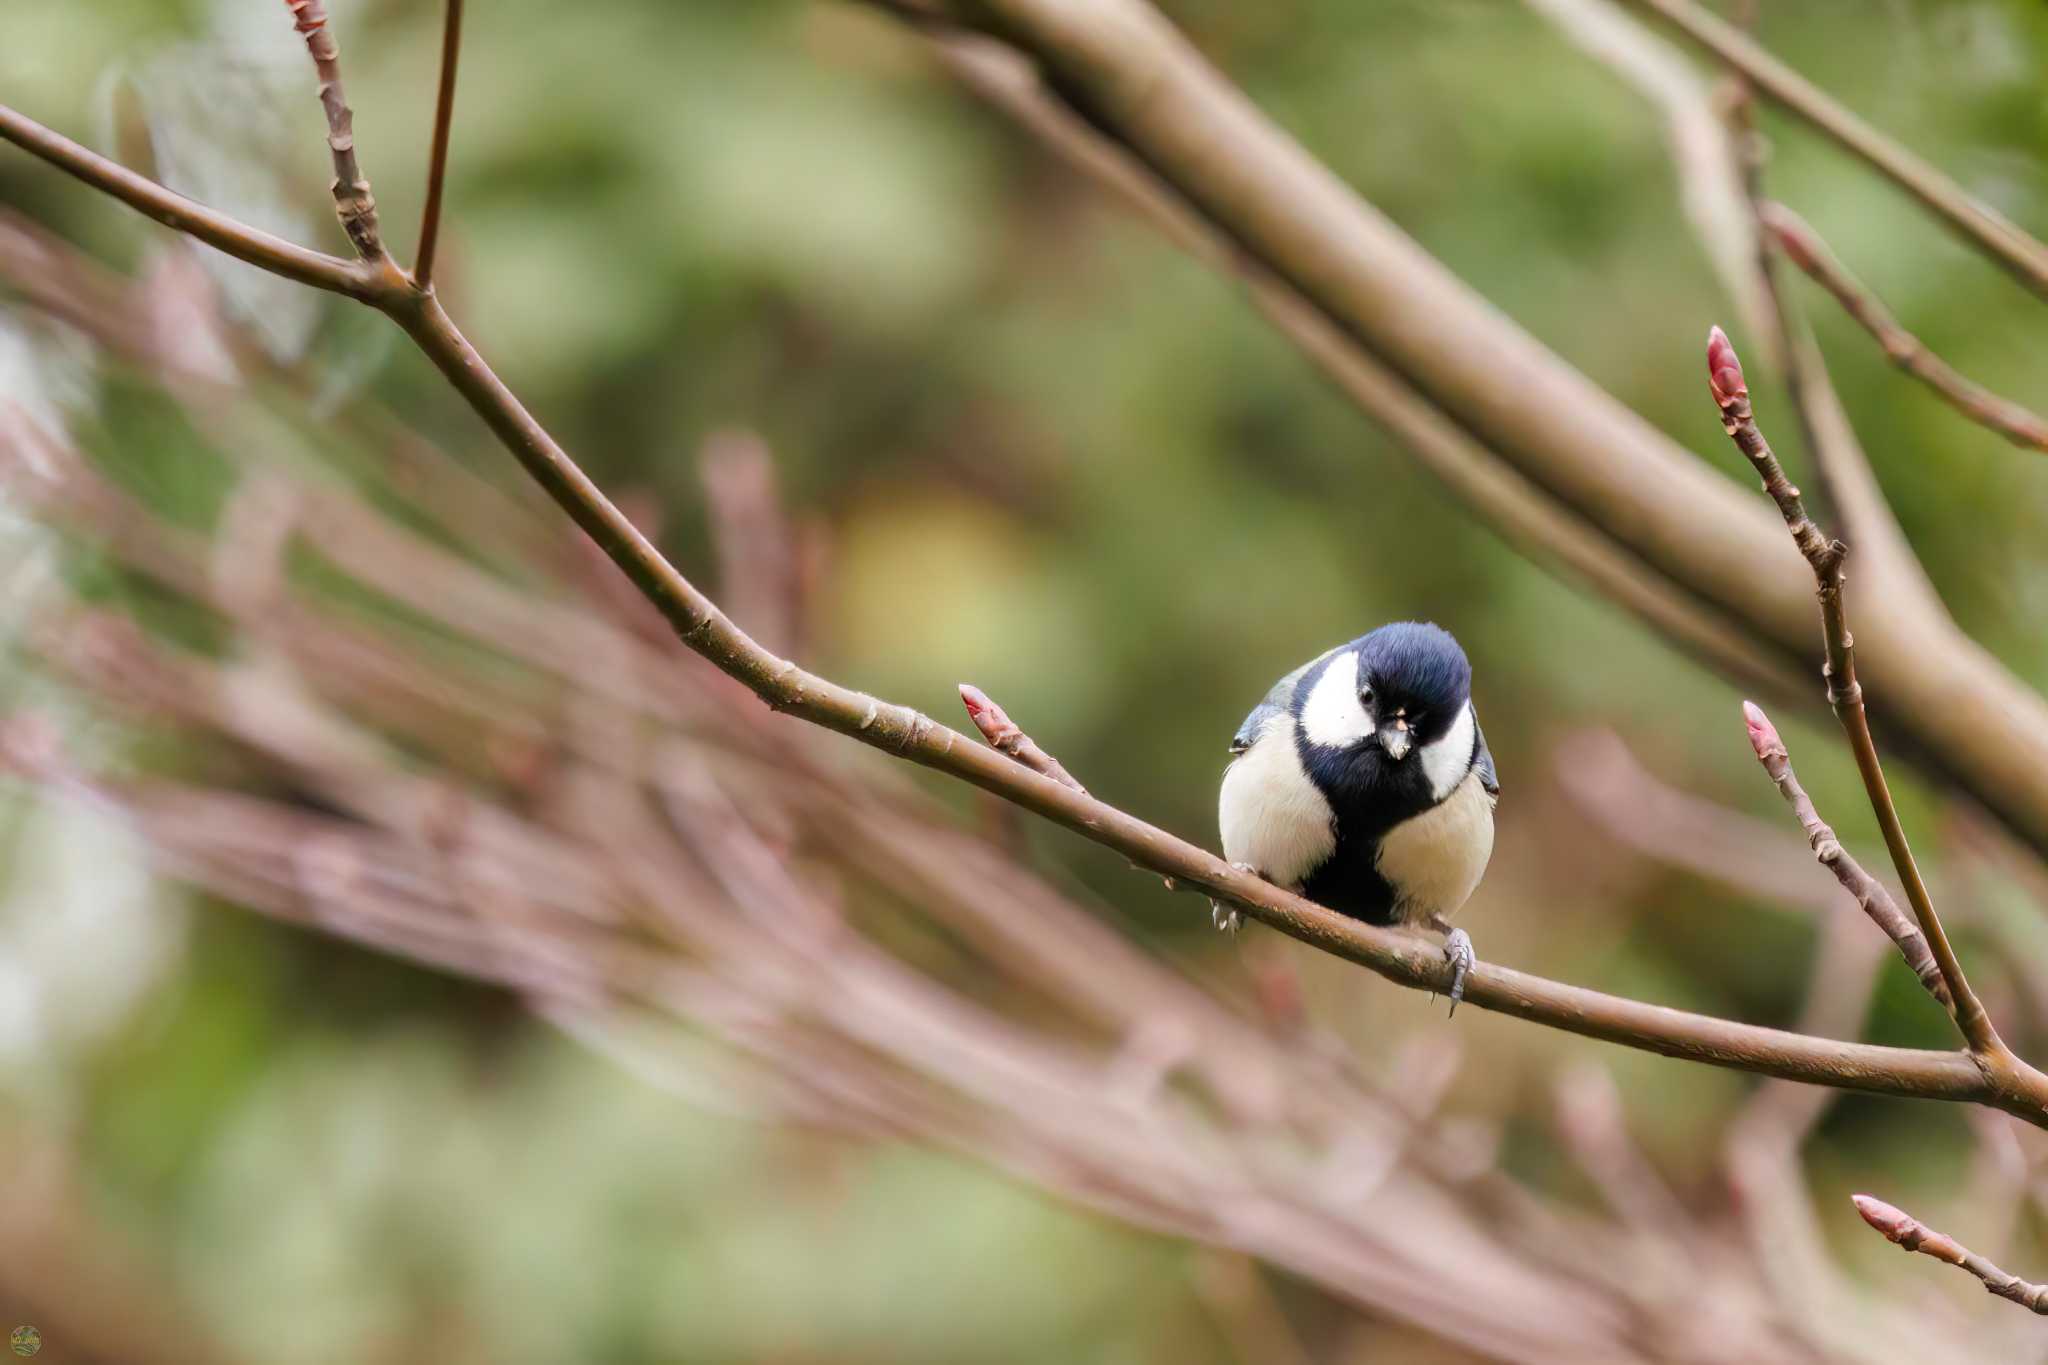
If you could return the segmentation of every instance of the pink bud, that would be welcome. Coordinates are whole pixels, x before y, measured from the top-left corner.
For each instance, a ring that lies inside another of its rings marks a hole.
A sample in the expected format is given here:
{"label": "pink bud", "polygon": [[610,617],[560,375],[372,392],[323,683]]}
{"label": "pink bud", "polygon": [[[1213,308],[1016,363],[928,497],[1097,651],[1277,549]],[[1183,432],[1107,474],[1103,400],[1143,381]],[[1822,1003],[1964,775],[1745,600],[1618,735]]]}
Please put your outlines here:
{"label": "pink bud", "polygon": [[1746,383],[1738,357],[1724,331],[1717,325],[1710,330],[1707,347],[1707,361],[1710,379],[1710,388],[1717,403],[1724,406],[1747,393]]}
{"label": "pink bud", "polygon": [[1774,725],[1760,707],[1746,699],[1743,704],[1743,713],[1748,734],[1753,748],[1760,760],[1770,757],[1785,756],[1788,752]]}
{"label": "pink bud", "polygon": [[960,696],[971,718],[978,719],[994,705],[982,690],[970,683],[960,683],[959,688]]}
{"label": "pink bud", "polygon": [[1852,1202],[1866,1223],[1892,1241],[1899,1241],[1916,1222],[1901,1210],[1870,1195],[1859,1193],[1852,1195]]}

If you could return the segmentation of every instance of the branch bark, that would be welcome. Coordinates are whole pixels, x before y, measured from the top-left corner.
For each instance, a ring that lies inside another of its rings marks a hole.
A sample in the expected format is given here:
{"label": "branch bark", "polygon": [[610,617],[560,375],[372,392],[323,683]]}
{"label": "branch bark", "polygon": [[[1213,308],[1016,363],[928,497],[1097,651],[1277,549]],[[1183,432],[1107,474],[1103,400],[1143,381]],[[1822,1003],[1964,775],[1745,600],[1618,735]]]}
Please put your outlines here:
{"label": "branch bark", "polygon": [[375,291],[377,276],[363,265],[294,244],[197,203],[111,161],[0,104],[0,137],[163,225],[190,236],[230,256],[290,280],[367,302]]}
{"label": "branch bark", "polygon": [[2048,1285],[2030,1283],[2002,1270],[1986,1258],[1971,1252],[1951,1237],[1927,1227],[1894,1206],[1864,1193],[1851,1196],[1860,1217],[1888,1240],[1909,1252],[1918,1252],[1962,1268],[1980,1280],[1989,1293],[2048,1316]]}
{"label": "branch bark", "polygon": [[463,14],[463,0],[446,0],[443,41],[429,173],[414,275],[417,286],[423,290],[431,287],[439,235],[452,123]]}
{"label": "branch bark", "polygon": [[1794,772],[1783,740],[1764,712],[1752,702],[1743,703],[1747,732],[1758,759],[1798,819],[1817,860],[1826,867],[1866,914],[1892,941],[1924,987],[1953,1015],[1955,1002],[1923,934],[1893,899],[1888,889],[1860,865],[1822,818]]}
{"label": "branch bark", "polygon": [[320,100],[328,126],[327,139],[335,175],[331,188],[342,227],[361,258],[371,262],[385,256],[374,198],[356,157],[352,110],[347,103],[339,67],[339,47],[329,22],[324,0],[285,0],[297,31],[302,34],[316,70]]}

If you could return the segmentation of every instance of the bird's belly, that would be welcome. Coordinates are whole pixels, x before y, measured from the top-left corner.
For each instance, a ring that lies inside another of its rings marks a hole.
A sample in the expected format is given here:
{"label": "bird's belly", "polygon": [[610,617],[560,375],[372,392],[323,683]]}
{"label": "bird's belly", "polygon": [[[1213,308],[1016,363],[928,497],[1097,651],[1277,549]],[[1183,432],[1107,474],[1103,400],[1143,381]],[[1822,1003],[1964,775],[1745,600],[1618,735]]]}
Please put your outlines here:
{"label": "bird's belly", "polygon": [[1278,886],[1299,887],[1309,874],[1329,859],[1335,847],[1335,822],[1330,804],[1303,771],[1293,740],[1291,719],[1281,715],[1268,723],[1268,730],[1226,770],[1219,799],[1219,818],[1224,854],[1230,861],[1249,865]]}
{"label": "bird's belly", "polygon": [[1414,922],[1451,915],[1465,903],[1479,882],[1490,858],[1494,837],[1493,800],[1474,771],[1440,804],[1391,828],[1381,837],[1376,867],[1394,893],[1400,917]]}

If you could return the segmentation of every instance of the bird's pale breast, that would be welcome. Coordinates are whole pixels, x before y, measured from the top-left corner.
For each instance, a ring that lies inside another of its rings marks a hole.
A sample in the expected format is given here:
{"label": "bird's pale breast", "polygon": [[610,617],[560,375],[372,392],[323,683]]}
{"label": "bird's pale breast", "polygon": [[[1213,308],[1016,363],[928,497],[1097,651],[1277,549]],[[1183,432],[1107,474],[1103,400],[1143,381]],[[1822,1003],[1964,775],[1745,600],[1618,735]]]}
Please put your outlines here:
{"label": "bird's pale breast", "polygon": [[1477,771],[1471,771],[1451,794],[1430,809],[1390,828],[1380,841],[1377,867],[1383,877],[1397,892],[1401,917],[1419,922],[1432,916],[1447,917],[1460,908],[1476,888],[1490,859],[1494,836],[1493,797],[1486,791]]}
{"label": "bird's pale breast", "polygon": [[1269,719],[1257,740],[1225,772],[1219,800],[1220,831],[1226,859],[1251,866],[1276,884],[1293,888],[1330,857],[1335,847],[1335,822],[1330,804],[1304,772],[1294,742],[1292,717],[1280,712]]}

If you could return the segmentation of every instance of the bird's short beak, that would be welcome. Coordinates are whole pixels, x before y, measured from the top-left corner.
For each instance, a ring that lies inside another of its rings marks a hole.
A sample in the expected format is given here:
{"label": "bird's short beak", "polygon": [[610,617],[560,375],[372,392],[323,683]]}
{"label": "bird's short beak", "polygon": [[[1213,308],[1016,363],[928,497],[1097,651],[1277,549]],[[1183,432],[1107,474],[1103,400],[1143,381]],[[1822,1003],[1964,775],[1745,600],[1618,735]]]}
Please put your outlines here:
{"label": "bird's short beak", "polygon": [[1389,757],[1398,762],[1409,752],[1412,744],[1412,737],[1405,720],[1389,720],[1377,729],[1377,740]]}

